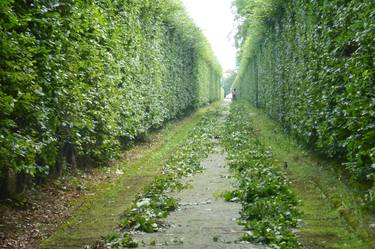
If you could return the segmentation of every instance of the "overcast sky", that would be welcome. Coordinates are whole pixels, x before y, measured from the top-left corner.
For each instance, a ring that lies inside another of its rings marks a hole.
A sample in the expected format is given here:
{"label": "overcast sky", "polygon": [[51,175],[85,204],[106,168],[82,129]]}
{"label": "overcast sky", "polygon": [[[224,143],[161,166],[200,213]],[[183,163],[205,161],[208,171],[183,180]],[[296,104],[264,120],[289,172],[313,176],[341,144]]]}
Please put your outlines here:
{"label": "overcast sky", "polygon": [[232,0],[182,0],[188,12],[195,22],[203,31],[210,42],[214,51],[222,66],[224,71],[235,68],[235,58],[236,52],[233,39],[234,19],[231,7]]}

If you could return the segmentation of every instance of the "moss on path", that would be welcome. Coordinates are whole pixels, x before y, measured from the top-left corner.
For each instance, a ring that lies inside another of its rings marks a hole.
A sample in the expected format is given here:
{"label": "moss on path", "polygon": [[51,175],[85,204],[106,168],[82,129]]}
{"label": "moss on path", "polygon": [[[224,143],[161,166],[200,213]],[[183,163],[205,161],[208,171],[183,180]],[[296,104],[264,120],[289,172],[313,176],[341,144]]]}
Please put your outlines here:
{"label": "moss on path", "polygon": [[[304,222],[299,233],[299,239],[307,248],[314,249],[332,248],[343,249],[358,249],[375,248],[375,230],[369,226],[375,223],[375,216],[361,210],[361,194],[359,189],[352,186],[346,181],[334,170],[334,164],[323,160],[299,147],[294,140],[284,135],[280,127],[257,109],[247,106],[249,112],[254,113],[252,117],[252,123],[260,138],[267,145],[271,147],[275,157],[279,162],[281,167],[286,161],[288,165],[287,172],[291,181],[291,187],[302,202],[301,207]],[[95,196],[86,196],[81,207],[77,208],[73,217],[47,240],[42,243],[42,248],[81,248],[87,244],[91,244],[102,236],[112,232],[116,226],[119,217],[130,205],[132,201],[155,177],[165,162],[181,142],[183,142],[191,129],[196,125],[208,109],[201,111],[161,132],[162,141],[154,146],[140,149],[138,159],[121,161],[120,168],[124,170],[124,174],[115,182],[98,186]]]}
{"label": "moss on path", "polygon": [[[238,224],[239,213],[241,208],[240,203],[230,202],[226,202],[221,195],[225,192],[232,188],[231,184],[232,182],[225,151],[220,145],[220,137],[218,134],[214,139],[208,141],[214,145],[214,149],[208,154],[207,158],[203,159],[200,164],[204,170],[201,172],[182,179],[182,181],[188,184],[190,188],[167,194],[179,200],[179,208],[173,212],[165,219],[166,227],[155,233],[141,233],[133,231],[132,235],[139,244],[139,248],[149,248],[194,249],[203,248],[250,249],[263,248],[265,247],[241,241],[240,243],[239,238],[244,234],[243,227]],[[225,115],[221,115],[226,111],[222,111],[215,121],[221,129],[225,119]]]}
{"label": "moss on path", "polygon": [[299,239],[307,248],[314,249],[332,248],[343,249],[358,249],[375,248],[375,230],[369,226],[375,222],[375,217],[361,209],[361,194],[358,186],[351,186],[339,173],[334,170],[336,168],[334,163],[323,160],[312,153],[301,149],[293,139],[283,134],[281,127],[270,119],[258,109],[248,106],[248,111],[254,113],[251,121],[258,134],[265,144],[270,147],[275,157],[279,162],[281,167],[287,161],[288,167],[286,170],[290,180],[292,188],[302,202],[301,209],[303,212],[303,224],[299,233]]}
{"label": "moss on path", "polygon": [[165,160],[169,158],[178,145],[185,140],[189,132],[199,121],[210,108],[215,108],[215,104],[207,108],[202,109],[187,118],[172,125],[172,126],[161,131],[161,141],[155,145],[145,149],[141,147],[138,159],[120,161],[119,169],[125,173],[115,181],[97,186],[95,193],[91,196],[86,196],[81,202],[71,218],[46,240],[42,242],[41,248],[57,249],[58,248],[81,248],[87,244],[91,244],[102,236],[110,233],[114,230],[118,222],[119,216],[131,205],[132,201],[138,193],[142,192],[143,188],[148,185],[159,172]]}

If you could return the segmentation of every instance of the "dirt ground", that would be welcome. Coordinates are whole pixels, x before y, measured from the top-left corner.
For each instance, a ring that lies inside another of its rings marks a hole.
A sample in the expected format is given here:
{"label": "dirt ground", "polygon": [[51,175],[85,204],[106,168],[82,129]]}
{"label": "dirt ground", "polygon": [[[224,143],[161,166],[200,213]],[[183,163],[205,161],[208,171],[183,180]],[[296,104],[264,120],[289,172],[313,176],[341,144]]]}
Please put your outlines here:
{"label": "dirt ground", "polygon": [[[179,129],[187,129],[186,126],[193,125],[196,121],[192,122],[193,119],[197,119],[201,113],[177,122],[164,131],[156,132],[150,136],[147,142],[141,143],[126,151],[124,151],[121,157],[112,167],[104,168],[98,168],[85,171],[78,171],[76,175],[72,176],[65,176],[58,179],[53,179],[42,185],[37,185],[24,193],[16,200],[0,200],[0,249],[30,249],[39,248],[42,241],[46,239],[52,234],[68,220],[72,218],[80,209],[88,203],[94,202],[98,192],[113,185],[119,178],[123,177],[126,165],[132,165],[143,160],[152,152],[159,151],[170,137],[180,136]],[[111,230],[115,228],[117,222],[113,222]]]}
{"label": "dirt ground", "polygon": [[38,248],[40,241],[46,238],[65,220],[71,216],[71,203],[78,199],[83,195],[90,194],[85,188],[86,183],[93,181],[100,182],[106,181],[111,175],[100,175],[95,172],[91,172],[87,174],[84,173],[74,178],[81,183],[77,185],[71,182],[63,184],[64,178],[58,181],[52,182],[28,191],[24,193],[22,198],[18,201],[8,199],[1,203],[0,208],[0,248],[5,249],[23,249]]}

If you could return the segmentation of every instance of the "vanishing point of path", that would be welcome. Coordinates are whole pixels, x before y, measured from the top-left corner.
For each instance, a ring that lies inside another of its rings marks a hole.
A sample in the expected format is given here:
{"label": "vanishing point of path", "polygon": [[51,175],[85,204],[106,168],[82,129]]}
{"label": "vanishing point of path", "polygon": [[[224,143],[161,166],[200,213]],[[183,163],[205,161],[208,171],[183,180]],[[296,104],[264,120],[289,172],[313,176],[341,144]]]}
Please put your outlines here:
{"label": "vanishing point of path", "polygon": [[[239,241],[239,239],[244,232],[242,227],[237,222],[241,205],[237,203],[227,202],[220,196],[222,193],[231,189],[231,178],[228,164],[225,157],[225,151],[218,143],[218,141],[214,140],[215,146],[213,150],[206,159],[200,162],[204,169],[202,173],[192,176],[185,180],[189,182],[190,188],[181,192],[172,194],[174,197],[180,200],[180,208],[176,211],[171,213],[165,221],[170,227],[161,232],[150,234],[136,234],[135,239],[141,242],[139,248],[184,248],[188,249],[213,248],[233,249],[252,248],[263,248],[261,246]],[[225,120],[220,120],[221,124]]]}

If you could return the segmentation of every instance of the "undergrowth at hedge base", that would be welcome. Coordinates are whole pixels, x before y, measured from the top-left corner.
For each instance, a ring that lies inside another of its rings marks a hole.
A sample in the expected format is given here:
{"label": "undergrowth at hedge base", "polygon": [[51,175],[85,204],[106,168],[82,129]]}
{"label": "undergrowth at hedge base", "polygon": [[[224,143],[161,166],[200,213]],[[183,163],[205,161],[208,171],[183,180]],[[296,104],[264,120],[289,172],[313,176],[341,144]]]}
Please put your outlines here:
{"label": "undergrowth at hedge base", "polygon": [[242,204],[240,224],[245,226],[247,233],[242,239],[255,242],[268,244],[277,248],[289,249],[294,248],[301,248],[293,231],[297,226],[300,216],[298,209],[297,211],[298,202],[294,194],[291,192],[287,178],[275,163],[271,151],[263,145],[257,137],[255,132],[251,125],[251,114],[246,112],[246,108],[240,103],[235,103],[231,105],[231,109],[225,126],[223,143],[227,151],[228,155],[229,164],[236,180],[236,188],[234,191],[225,193],[224,198],[228,201],[238,201]]}
{"label": "undergrowth at hedge base", "polygon": [[218,113],[217,111],[211,111],[199,123],[195,129],[191,132],[189,137],[185,143],[181,145],[166,163],[162,170],[162,173],[145,189],[144,193],[135,200],[130,210],[125,213],[120,222],[120,233],[113,234],[106,238],[106,248],[136,247],[139,242],[133,240],[131,234],[136,231],[151,233],[159,231],[167,226],[163,220],[172,211],[178,208],[178,200],[168,196],[169,192],[181,190],[188,186],[181,179],[199,172],[203,170],[200,161],[205,158],[213,147],[212,139],[215,137],[215,130],[218,126],[216,121]]}

